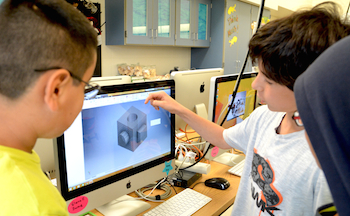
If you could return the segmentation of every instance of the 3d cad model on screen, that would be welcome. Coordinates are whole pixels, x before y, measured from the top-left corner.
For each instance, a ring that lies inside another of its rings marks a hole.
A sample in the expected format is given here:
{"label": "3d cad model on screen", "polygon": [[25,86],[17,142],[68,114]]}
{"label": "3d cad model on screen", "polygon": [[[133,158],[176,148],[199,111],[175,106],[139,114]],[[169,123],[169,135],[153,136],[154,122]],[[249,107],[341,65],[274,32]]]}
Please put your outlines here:
{"label": "3d cad model on screen", "polygon": [[132,106],[121,116],[117,122],[118,141],[118,145],[134,152],[141,144],[147,137],[147,115],[139,110],[133,106]]}

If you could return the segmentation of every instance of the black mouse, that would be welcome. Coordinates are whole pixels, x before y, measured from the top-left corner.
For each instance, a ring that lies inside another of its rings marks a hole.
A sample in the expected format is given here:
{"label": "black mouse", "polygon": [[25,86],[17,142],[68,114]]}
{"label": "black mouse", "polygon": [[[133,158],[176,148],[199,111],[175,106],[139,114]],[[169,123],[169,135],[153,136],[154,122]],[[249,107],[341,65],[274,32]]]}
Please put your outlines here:
{"label": "black mouse", "polygon": [[215,188],[223,190],[227,189],[230,185],[230,184],[226,179],[222,178],[210,178],[205,181],[205,185],[209,187]]}

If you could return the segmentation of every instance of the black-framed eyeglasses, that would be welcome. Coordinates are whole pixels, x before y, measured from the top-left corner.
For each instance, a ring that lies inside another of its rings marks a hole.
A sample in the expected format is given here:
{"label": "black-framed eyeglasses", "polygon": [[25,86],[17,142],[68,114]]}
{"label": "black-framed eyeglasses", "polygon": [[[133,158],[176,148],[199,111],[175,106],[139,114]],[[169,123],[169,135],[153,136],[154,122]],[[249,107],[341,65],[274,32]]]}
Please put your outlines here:
{"label": "black-framed eyeglasses", "polygon": [[85,99],[90,99],[96,97],[96,96],[99,92],[101,87],[97,84],[93,83],[91,84],[83,80],[79,77],[74,74],[69,70],[61,67],[49,67],[51,68],[41,69],[34,69],[35,72],[45,72],[51,70],[60,69],[64,69],[68,71],[71,77],[85,84],[85,92],[84,90]]}

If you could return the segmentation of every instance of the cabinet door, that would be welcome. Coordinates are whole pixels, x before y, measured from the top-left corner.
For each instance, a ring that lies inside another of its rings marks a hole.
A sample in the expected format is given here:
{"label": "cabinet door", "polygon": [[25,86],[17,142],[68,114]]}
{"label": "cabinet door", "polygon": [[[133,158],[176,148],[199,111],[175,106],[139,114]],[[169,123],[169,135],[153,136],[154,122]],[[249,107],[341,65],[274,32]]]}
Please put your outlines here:
{"label": "cabinet door", "polygon": [[155,34],[153,27],[152,18],[152,0],[127,0],[126,9],[126,31],[127,29],[125,44],[152,44],[153,38]]}
{"label": "cabinet door", "polygon": [[126,44],[147,44],[170,45],[174,45],[175,17],[175,0],[127,0],[127,31]]}
{"label": "cabinet door", "polygon": [[210,14],[211,8],[211,1],[209,0],[197,0],[195,5],[194,8],[195,12],[193,14],[195,21],[195,25],[191,26],[195,29],[193,30],[194,36],[194,46],[199,47],[209,47],[210,43],[210,18],[211,12]]}
{"label": "cabinet door", "polygon": [[193,7],[194,5],[193,1],[189,0],[177,0],[176,7],[176,36],[175,41],[176,39],[176,45],[183,46],[193,46],[194,44],[194,27],[193,29],[194,21],[194,16],[192,16],[193,11],[194,11]]}
{"label": "cabinet door", "polygon": [[175,43],[175,0],[153,0],[153,11],[152,15],[153,21],[153,44],[164,45],[174,45]]}
{"label": "cabinet door", "polygon": [[[251,5],[235,0],[228,0],[226,6],[225,11],[225,21],[224,44],[224,74],[234,74],[239,73],[244,62],[248,48],[250,37],[250,25],[251,9]],[[246,66],[245,71],[251,71],[251,68]]]}

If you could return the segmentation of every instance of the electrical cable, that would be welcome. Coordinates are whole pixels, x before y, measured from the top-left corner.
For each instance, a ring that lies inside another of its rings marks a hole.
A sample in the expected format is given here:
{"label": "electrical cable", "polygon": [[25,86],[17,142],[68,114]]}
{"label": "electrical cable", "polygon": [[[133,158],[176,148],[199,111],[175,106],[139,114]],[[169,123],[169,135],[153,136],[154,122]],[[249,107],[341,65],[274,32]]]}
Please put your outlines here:
{"label": "electrical cable", "polygon": [[205,156],[208,152],[210,148],[210,145],[212,144],[209,144],[207,149],[206,150],[204,154],[203,152],[203,156],[200,158],[194,163],[184,168],[178,169],[180,170],[184,170],[188,168],[192,167],[200,162]]}
{"label": "electrical cable", "polygon": [[[230,110],[233,105],[234,100],[240,83],[242,74],[243,74],[249,55],[249,49],[248,49],[245,60],[237,79],[232,96],[232,100],[229,109],[220,125],[221,127],[224,122],[225,121]],[[262,0],[260,5],[259,10],[257,21],[257,28],[256,30],[257,32],[260,26],[263,12],[265,0]],[[179,170],[184,170],[193,166],[200,162],[206,155],[208,152],[212,144],[209,143],[209,144],[205,152],[201,158],[200,158],[194,163],[188,166],[189,167],[182,168]]]}
{"label": "electrical cable", "polygon": [[[150,196],[153,192],[158,186],[158,184],[150,184],[142,188],[135,191],[135,192],[138,196],[142,198],[150,201],[154,201],[158,202],[161,200],[163,200],[169,197],[172,193],[170,186],[169,186],[165,184],[161,184],[159,188],[157,188],[165,191],[163,194],[155,196]],[[147,196],[145,193],[146,191],[150,191],[148,190],[152,190]]]}
{"label": "electrical cable", "polygon": [[[242,75],[244,71],[246,64],[248,60],[249,54],[249,50],[248,48],[246,55],[246,57],[239,74],[238,75],[232,95],[232,100],[227,112],[225,116],[220,125],[221,126],[222,126],[226,119],[233,106],[234,101],[237,93],[240,82],[242,78]],[[261,19],[262,17],[265,0],[262,0],[260,7],[258,16],[257,27],[256,31],[258,31],[259,28],[261,23]]]}
{"label": "electrical cable", "polygon": [[204,184],[206,182],[198,182],[192,186],[191,189],[194,189],[195,186],[199,184],[203,184],[202,183]]}
{"label": "electrical cable", "polygon": [[[166,176],[156,184],[151,184],[144,187],[143,186],[144,190],[140,190],[143,188],[133,191],[140,197],[136,198],[132,197],[131,199],[117,200],[112,201],[111,204],[116,204],[122,202],[129,201],[133,201],[143,199],[150,201],[157,202],[163,202],[165,201],[160,199],[162,198],[165,199],[170,196],[172,192],[171,191],[170,187],[166,185],[162,188],[162,185],[161,188],[159,188],[165,191],[166,191],[165,194],[152,197],[153,196],[150,196],[154,190],[166,180],[167,181],[168,176]],[[147,195],[145,195],[144,192],[148,190],[153,190]],[[154,201],[153,199],[154,197]],[[166,186],[168,187],[165,187]]]}

